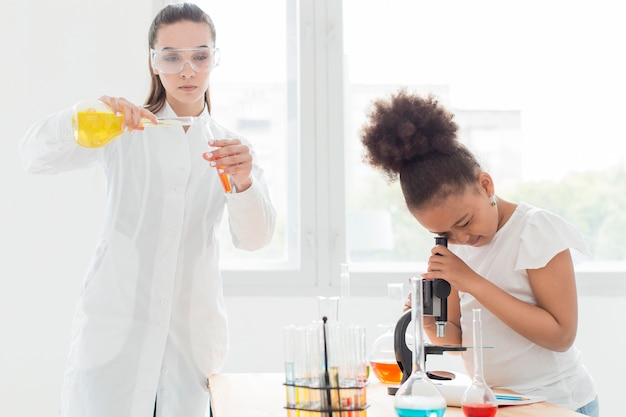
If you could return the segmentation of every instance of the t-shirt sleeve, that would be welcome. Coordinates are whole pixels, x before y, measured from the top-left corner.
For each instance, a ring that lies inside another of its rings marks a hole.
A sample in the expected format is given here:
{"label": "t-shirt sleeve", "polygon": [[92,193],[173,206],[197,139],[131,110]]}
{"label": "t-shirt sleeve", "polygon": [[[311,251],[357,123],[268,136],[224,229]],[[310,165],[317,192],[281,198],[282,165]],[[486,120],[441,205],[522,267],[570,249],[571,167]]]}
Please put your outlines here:
{"label": "t-shirt sleeve", "polygon": [[581,235],[576,228],[555,214],[542,210],[538,210],[527,214],[530,218],[522,231],[519,254],[515,267],[516,270],[535,269],[544,267],[556,255],[566,249],[570,249],[574,265],[590,258],[590,253]]}

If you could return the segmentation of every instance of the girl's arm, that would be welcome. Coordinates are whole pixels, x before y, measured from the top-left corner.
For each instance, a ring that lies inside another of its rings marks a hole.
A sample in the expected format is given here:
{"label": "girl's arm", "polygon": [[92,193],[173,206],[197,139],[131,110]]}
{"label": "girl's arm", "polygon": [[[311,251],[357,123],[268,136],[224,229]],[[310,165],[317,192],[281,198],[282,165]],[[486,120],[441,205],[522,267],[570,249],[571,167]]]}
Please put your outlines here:
{"label": "girl's arm", "polygon": [[[569,249],[564,250],[553,257],[544,268],[528,270],[529,281],[538,305],[533,305],[520,300],[501,289],[469,268],[462,260],[446,249],[438,251],[444,256],[432,256],[433,265],[429,266],[437,273],[431,273],[447,280],[461,291],[470,293],[487,309],[513,330],[540,346],[555,351],[565,351],[573,344],[577,329],[577,298],[574,269]],[[425,277],[432,275],[428,272]]]}

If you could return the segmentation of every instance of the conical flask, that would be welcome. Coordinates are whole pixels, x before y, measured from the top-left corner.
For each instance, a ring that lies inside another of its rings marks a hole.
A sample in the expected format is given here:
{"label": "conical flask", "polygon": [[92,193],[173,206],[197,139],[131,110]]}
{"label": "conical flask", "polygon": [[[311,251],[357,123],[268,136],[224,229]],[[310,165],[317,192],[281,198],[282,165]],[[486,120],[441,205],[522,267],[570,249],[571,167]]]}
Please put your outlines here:
{"label": "conical flask", "polygon": [[[72,127],[75,139],[78,144],[86,148],[98,148],[107,144],[117,137],[124,133],[122,126],[123,122],[123,116],[115,114],[110,107],[101,101],[97,100],[84,100],[75,104],[73,108]],[[158,122],[156,125],[148,119],[142,119],[142,126],[187,126],[193,124],[197,117],[168,117],[166,118],[157,118]]]}
{"label": "conical flask", "polygon": [[471,385],[465,391],[461,401],[463,413],[467,417],[492,417],[496,415],[498,406],[496,398],[493,392],[486,383],[483,376],[483,361],[482,336],[481,309],[473,309],[473,343],[474,373]]}
{"label": "conical flask", "polygon": [[442,417],[445,413],[447,405],[445,400],[438,388],[427,378],[425,370],[425,362],[423,326],[423,280],[419,278],[411,278],[412,294],[411,313],[412,317],[414,342],[412,371],[410,376],[400,387],[395,395],[394,405],[396,413],[399,417]]}

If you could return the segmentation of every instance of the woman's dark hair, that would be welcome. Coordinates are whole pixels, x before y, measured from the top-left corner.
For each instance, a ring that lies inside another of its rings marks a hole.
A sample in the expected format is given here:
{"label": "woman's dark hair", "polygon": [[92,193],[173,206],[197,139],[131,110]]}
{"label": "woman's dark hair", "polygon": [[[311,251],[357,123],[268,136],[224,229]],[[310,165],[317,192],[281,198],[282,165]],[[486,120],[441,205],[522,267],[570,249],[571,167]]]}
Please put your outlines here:
{"label": "woman's dark hair", "polygon": [[469,185],[475,185],[480,166],[476,159],[466,147],[457,140],[458,125],[453,120],[454,116],[440,105],[431,94],[425,98],[407,93],[406,89],[401,89],[388,100],[379,99],[374,102],[369,117],[369,122],[363,125],[361,139],[366,151],[364,160],[375,168],[381,170],[388,180],[393,181],[399,177],[406,204],[409,209],[418,209],[436,203],[450,194],[463,191]]}
{"label": "woman's dark hair", "polygon": [[[169,5],[162,9],[155,17],[150,27],[148,37],[149,49],[154,47],[158,31],[162,26],[177,23],[181,21],[189,21],[199,23],[205,23],[210,27],[214,43],[216,39],[216,33],[214,25],[209,15],[196,5],[191,3],[183,3]],[[166,92],[158,74],[153,73],[150,57],[148,57],[151,77],[151,84],[149,94],[144,104],[147,109],[154,113],[156,113],[164,107],[166,99]],[[205,93],[205,100],[209,114],[211,110],[209,88]]]}

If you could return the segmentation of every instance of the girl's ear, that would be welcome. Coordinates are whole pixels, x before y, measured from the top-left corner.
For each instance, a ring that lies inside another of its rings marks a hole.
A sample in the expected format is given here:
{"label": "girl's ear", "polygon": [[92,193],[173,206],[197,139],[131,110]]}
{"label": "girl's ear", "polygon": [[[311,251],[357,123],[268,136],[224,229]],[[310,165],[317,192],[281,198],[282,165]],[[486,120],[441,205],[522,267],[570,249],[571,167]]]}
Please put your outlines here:
{"label": "girl's ear", "polygon": [[495,187],[492,176],[486,172],[481,171],[478,177],[478,184],[481,190],[484,190],[489,197],[495,194]]}

